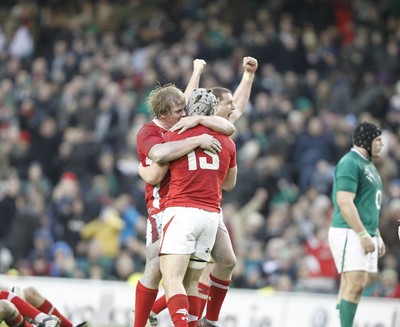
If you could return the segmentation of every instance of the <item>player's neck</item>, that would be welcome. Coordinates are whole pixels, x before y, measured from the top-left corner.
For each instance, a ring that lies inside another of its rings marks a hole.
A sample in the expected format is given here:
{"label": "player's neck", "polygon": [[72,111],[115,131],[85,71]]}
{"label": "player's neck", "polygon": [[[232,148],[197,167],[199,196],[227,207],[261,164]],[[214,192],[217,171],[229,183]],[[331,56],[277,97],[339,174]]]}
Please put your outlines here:
{"label": "player's neck", "polygon": [[353,149],[359,153],[360,154],[367,159],[370,159],[370,156],[367,150],[361,147],[353,145]]}
{"label": "player's neck", "polygon": [[156,125],[166,130],[169,130],[170,128],[170,126],[161,120],[160,120],[156,118],[154,118],[153,121]]}

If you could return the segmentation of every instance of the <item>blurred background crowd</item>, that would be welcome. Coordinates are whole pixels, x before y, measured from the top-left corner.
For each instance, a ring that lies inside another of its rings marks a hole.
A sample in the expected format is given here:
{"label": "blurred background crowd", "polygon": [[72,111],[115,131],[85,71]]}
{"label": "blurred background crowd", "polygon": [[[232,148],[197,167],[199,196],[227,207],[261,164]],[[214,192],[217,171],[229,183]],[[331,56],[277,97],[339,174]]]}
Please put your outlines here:
{"label": "blurred background crowd", "polygon": [[232,192],[224,194],[224,215],[238,258],[232,285],[237,288],[263,289],[267,291],[301,291],[335,293],[337,289],[337,275],[329,250],[327,235],[332,209],[330,196],[334,167],[338,159],[352,147],[351,132],[358,121],[375,121],[383,128],[384,154],[376,163],[381,175],[385,190],[381,219],[381,231],[388,252],[380,262],[381,274],[368,291],[371,296],[400,297],[400,244],[397,234],[400,216],[400,3],[395,0],[275,0],[271,1],[251,0],[150,0],[71,0],[5,1],[0,2],[0,273],[54,277],[129,280],[137,279],[144,267],[146,214],[143,183],[137,174],[136,132],[150,118],[145,103],[146,96],[156,85],[172,82],[183,90],[191,74],[194,58],[206,59],[207,66],[200,83],[201,87],[224,86],[234,91],[242,75],[242,57],[254,56],[259,64],[250,101],[233,137],[237,146],[239,172],[237,186]]}

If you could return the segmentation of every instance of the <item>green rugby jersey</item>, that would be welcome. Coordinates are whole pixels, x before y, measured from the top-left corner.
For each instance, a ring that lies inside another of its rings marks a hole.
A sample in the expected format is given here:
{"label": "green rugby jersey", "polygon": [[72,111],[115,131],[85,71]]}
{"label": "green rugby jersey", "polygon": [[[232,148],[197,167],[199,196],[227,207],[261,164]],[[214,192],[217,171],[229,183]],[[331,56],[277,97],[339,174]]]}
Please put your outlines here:
{"label": "green rugby jersey", "polygon": [[348,191],[356,194],[354,202],[362,222],[369,234],[373,236],[376,235],[376,230],[379,224],[379,214],[381,206],[382,196],[382,182],[378,172],[372,160],[367,159],[355,150],[351,150],[350,152],[343,156],[337,165],[335,171],[335,175],[333,185],[332,199],[334,204],[334,212],[331,224],[332,227],[347,228],[351,228],[345,220],[342,215],[337,204],[336,195],[336,191]]}

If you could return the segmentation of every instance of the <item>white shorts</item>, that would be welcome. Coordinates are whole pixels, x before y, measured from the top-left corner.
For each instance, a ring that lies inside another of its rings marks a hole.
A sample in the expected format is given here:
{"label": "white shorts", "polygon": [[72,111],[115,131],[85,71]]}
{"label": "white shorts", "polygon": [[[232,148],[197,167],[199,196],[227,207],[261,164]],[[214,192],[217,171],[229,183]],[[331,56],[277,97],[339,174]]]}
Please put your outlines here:
{"label": "white shorts", "polygon": [[220,212],[219,223],[218,228],[223,230],[224,232],[228,233],[228,230],[224,222],[223,217],[223,215],[222,208]]}
{"label": "white shorts", "polygon": [[164,211],[159,212],[159,213],[152,215],[147,218],[146,235],[146,245],[147,247],[154,243],[160,238],[162,230],[162,219],[164,212]]}
{"label": "white shorts", "polygon": [[180,207],[171,207],[164,210],[162,236],[160,246],[159,254],[192,254],[192,256],[208,262],[214,244],[219,223],[219,213],[207,211],[198,208]]}
{"label": "white shorts", "polygon": [[374,273],[378,271],[378,242],[377,237],[373,237],[376,248],[374,252],[366,254],[361,244],[359,237],[353,229],[329,227],[329,241],[330,247],[335,264],[338,271],[340,273],[348,271],[368,271],[366,272]]}

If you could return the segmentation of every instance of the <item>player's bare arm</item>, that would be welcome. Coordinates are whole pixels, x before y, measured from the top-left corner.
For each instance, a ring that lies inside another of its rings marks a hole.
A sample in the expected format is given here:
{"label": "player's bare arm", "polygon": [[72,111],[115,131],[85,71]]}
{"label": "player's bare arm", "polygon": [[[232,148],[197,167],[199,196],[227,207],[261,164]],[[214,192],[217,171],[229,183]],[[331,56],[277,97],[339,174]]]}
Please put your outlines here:
{"label": "player's bare arm", "polygon": [[230,191],[235,187],[237,179],[237,170],[238,172],[237,166],[234,167],[229,169],[228,173],[222,185],[222,189],[226,191]]}
{"label": "player's bare arm", "polygon": [[152,163],[152,164],[148,166],[143,166],[140,162],[138,169],[138,173],[141,178],[145,181],[145,183],[152,185],[156,185],[160,183],[162,181],[169,169],[169,163],[160,164],[156,163]]}
{"label": "player's bare arm", "polygon": [[208,134],[203,134],[201,135],[187,138],[183,140],[178,141],[174,141],[158,144],[152,147],[148,155],[150,159],[154,162],[159,163],[163,163],[171,161],[179,158],[187,154],[192,151],[198,147],[211,152],[214,153],[220,152],[222,148],[220,143],[217,139],[212,136]]}
{"label": "player's bare arm", "polygon": [[169,130],[178,132],[178,134],[182,134],[183,132],[200,124],[213,130],[221,133],[228,136],[232,135],[235,131],[234,125],[226,119],[222,117],[216,116],[204,116],[198,115],[196,116],[188,116],[182,118]]}
{"label": "player's bare arm", "polygon": [[244,57],[243,62],[244,72],[240,83],[235,91],[233,95],[233,100],[235,107],[234,112],[230,115],[229,120],[233,123],[238,120],[243,113],[246,107],[246,105],[250,97],[251,90],[256,71],[258,67],[258,62],[255,58],[251,57]]}
{"label": "player's bare arm", "polygon": [[[190,117],[184,117],[174,125],[171,129],[171,131],[178,131],[179,134],[182,134],[183,132],[200,124],[209,128],[213,130],[229,136],[235,132],[235,127],[231,124],[229,122],[223,121],[219,118],[215,118],[212,116],[192,116]],[[184,93],[186,100],[188,100],[193,91],[199,87],[200,78],[206,66],[206,62],[202,59],[195,59],[193,62],[193,72]]]}
{"label": "player's bare arm", "polygon": [[193,71],[188,83],[188,84],[184,92],[185,97],[186,101],[188,100],[193,91],[199,87],[199,83],[201,75],[205,69],[206,63],[204,60],[200,59],[195,59],[193,62]]}
{"label": "player's bare arm", "polygon": [[360,235],[360,242],[366,253],[369,253],[375,251],[375,245],[371,236],[367,233],[362,233],[367,231],[361,220],[356,207],[354,203],[355,193],[343,191],[337,191],[337,202],[341,212],[343,216],[346,221],[355,232]]}

